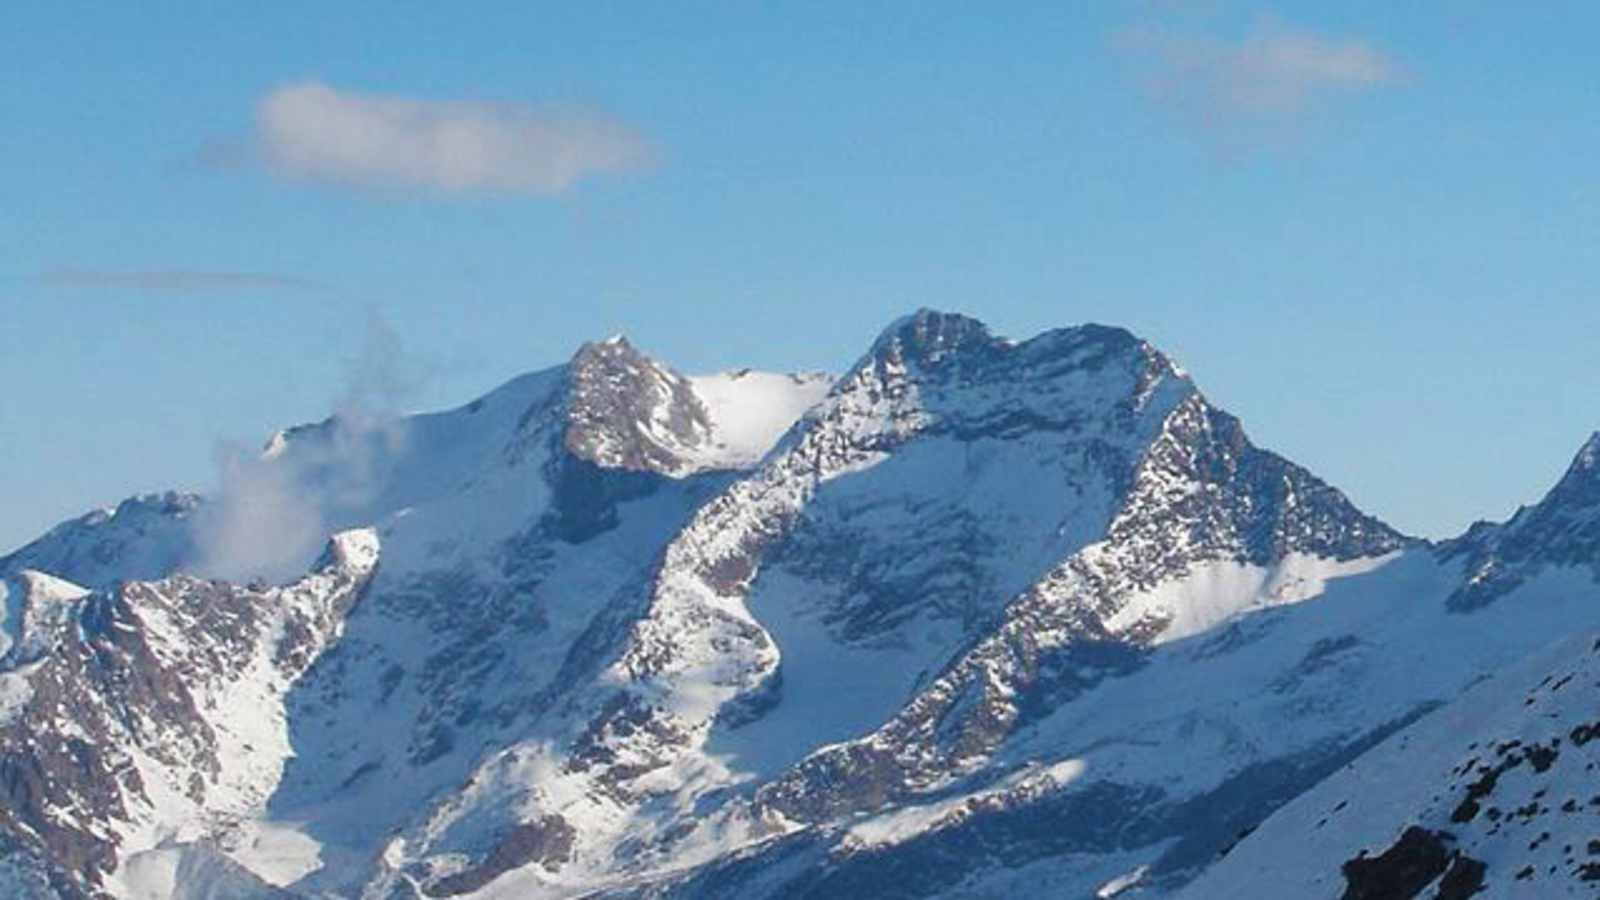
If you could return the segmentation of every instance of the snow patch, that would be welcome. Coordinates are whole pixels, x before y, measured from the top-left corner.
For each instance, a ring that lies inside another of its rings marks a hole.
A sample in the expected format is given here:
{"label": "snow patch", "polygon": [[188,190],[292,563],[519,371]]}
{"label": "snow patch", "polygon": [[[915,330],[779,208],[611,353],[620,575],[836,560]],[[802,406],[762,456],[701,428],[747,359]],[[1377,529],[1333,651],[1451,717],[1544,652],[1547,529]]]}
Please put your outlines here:
{"label": "snow patch", "polygon": [[821,373],[791,374],[741,370],[734,372],[689,377],[690,385],[710,415],[716,455],[726,467],[743,468],[759,462],[778,440],[805,412],[823,399],[833,382],[832,377]]}
{"label": "snow patch", "polygon": [[1143,622],[1166,622],[1153,644],[1170,643],[1205,632],[1241,615],[1322,596],[1329,582],[1375,571],[1400,556],[1399,550],[1379,556],[1340,561],[1291,552],[1270,568],[1232,561],[1209,561],[1196,563],[1185,577],[1168,581],[1154,589],[1131,597],[1106,623],[1113,632],[1122,633]]}
{"label": "snow patch", "polygon": [[1120,895],[1142,882],[1149,869],[1149,865],[1143,865],[1131,871],[1112,879],[1100,887],[1096,892],[1095,897],[1099,900],[1106,900]]}
{"label": "snow patch", "polygon": [[851,849],[888,847],[962,820],[985,800],[1017,792],[1040,792],[1061,790],[1081,778],[1087,767],[1083,759],[1066,759],[1047,765],[1028,765],[1000,780],[992,787],[922,805],[908,806],[851,825],[843,841]]}

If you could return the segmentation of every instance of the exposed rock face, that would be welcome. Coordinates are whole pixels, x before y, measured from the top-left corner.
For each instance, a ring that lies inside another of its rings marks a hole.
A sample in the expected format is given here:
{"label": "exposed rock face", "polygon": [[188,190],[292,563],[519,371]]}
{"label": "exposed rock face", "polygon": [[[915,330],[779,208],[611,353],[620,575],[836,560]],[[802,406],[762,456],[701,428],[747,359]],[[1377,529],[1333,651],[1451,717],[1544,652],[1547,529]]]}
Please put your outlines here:
{"label": "exposed rock face", "polygon": [[54,867],[53,879],[83,896],[98,890],[118,864],[119,853],[155,815],[172,815],[181,811],[245,814],[272,789],[281,759],[253,740],[273,737],[272,719],[282,720],[281,701],[288,688],[338,634],[344,618],[360,596],[376,565],[376,540],[369,532],[336,536],[319,568],[301,582],[281,588],[245,588],[178,575],[154,582],[128,582],[116,591],[89,593],[29,572],[17,580],[26,627],[0,662],[0,678],[8,702],[0,726],[0,825],[13,835],[32,837]]}
{"label": "exposed rock face", "polygon": [[1421,896],[1424,889],[1437,883],[1438,889],[1434,896],[1444,900],[1454,900],[1476,894],[1483,884],[1484,864],[1449,848],[1454,839],[1448,832],[1434,832],[1412,825],[1404,831],[1396,843],[1375,857],[1359,856],[1344,863],[1341,869],[1348,885],[1342,900],[1405,900]]}
{"label": "exposed rock face", "polygon": [[537,821],[520,824],[508,830],[495,844],[484,860],[475,866],[437,879],[425,891],[431,896],[451,896],[471,893],[489,884],[506,872],[532,864],[538,864],[553,870],[568,859],[574,836],[573,828],[558,816],[548,815]]}
{"label": "exposed rock face", "polygon": [[[1253,853],[1276,810],[1429,721],[1472,683],[1585,621],[1597,628],[1589,508],[1598,508],[1593,443],[1540,507],[1435,549],[1394,532],[1307,471],[1257,446],[1161,352],[1123,330],[1089,324],[1010,342],[969,317],[922,311],[893,323],[837,381],[744,372],[686,378],[617,339],[583,346],[569,364],[520,378],[459,409],[365,426],[337,418],[275,435],[261,460],[335,526],[371,526],[337,538],[307,575],[284,586],[240,585],[183,575],[207,501],[171,494],[65,525],[0,564],[0,890],[49,896],[302,897],[908,897],[1165,895]],[[1574,756],[1542,735],[1464,779],[1443,820],[1387,830],[1320,863],[1326,895],[1421,888],[1457,897],[1497,883],[1500,864],[1468,830],[1489,819],[1490,794]],[[1490,603],[1461,602],[1480,572],[1516,572]]]}
{"label": "exposed rock face", "polygon": [[618,337],[604,342],[584,344],[569,366],[570,387],[564,445],[573,455],[607,469],[685,474],[692,469],[692,460],[711,443],[711,416],[684,377],[654,362],[633,348],[624,338]]}

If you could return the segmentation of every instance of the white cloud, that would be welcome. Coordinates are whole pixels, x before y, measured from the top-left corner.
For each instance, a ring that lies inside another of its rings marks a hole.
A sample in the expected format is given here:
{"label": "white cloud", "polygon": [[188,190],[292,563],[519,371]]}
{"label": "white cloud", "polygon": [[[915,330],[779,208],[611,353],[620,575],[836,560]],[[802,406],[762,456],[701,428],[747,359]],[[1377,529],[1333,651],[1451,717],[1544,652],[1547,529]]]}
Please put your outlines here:
{"label": "white cloud", "polygon": [[42,272],[35,278],[40,284],[58,287],[166,292],[201,292],[256,289],[297,290],[317,288],[316,283],[292,276],[258,272],[179,270],[112,270],[73,268],[61,268]]}
{"label": "white cloud", "polygon": [[240,582],[258,578],[282,582],[305,570],[334,531],[370,523],[394,460],[406,450],[407,432],[401,410],[420,396],[430,375],[429,365],[406,350],[393,328],[375,311],[370,311],[360,352],[346,364],[345,382],[331,417],[263,450],[235,441],[220,441],[214,454],[218,475],[217,490],[192,523],[197,556],[191,566],[197,574]]}
{"label": "white cloud", "polygon": [[255,153],[271,170],[293,177],[369,186],[419,187],[447,192],[555,194],[589,176],[633,170],[649,162],[651,151],[641,136],[626,125],[598,115],[544,111],[516,104],[434,100],[341,91],[317,81],[282,86],[263,97],[256,109]]}
{"label": "white cloud", "polygon": [[1274,24],[1260,25],[1241,38],[1231,40],[1208,35],[1186,34],[1157,29],[1138,29],[1123,33],[1121,45],[1144,65],[1143,84],[1150,95],[1191,124],[1198,125],[1225,139],[1253,139],[1271,136],[1339,98],[1393,85],[1403,79],[1402,69],[1391,57],[1362,39],[1336,38]]}

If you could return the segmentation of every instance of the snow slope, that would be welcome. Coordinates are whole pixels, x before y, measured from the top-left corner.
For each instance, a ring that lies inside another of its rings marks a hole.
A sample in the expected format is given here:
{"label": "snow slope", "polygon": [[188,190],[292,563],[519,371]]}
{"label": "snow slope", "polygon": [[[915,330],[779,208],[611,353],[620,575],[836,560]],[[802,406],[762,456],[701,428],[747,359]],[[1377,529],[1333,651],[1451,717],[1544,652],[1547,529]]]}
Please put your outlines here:
{"label": "snow slope", "polygon": [[1392,737],[1268,818],[1183,895],[1198,898],[1247,896],[1341,897],[1357,890],[1399,898],[1428,896],[1481,897],[1594,897],[1600,890],[1600,748],[1592,743],[1600,734],[1596,700],[1600,695],[1600,636],[1587,630],[1490,675],[1448,706]]}
{"label": "snow slope", "polygon": [[193,518],[203,502],[197,495],[175,492],[132,497],[115,506],[96,510],[61,524],[38,539],[0,559],[0,577],[9,577],[28,569],[47,573],[90,588],[110,588],[118,581],[162,578],[193,556]]}
{"label": "snow slope", "polygon": [[823,373],[783,374],[742,369],[736,371],[689,378],[692,389],[709,412],[716,446],[726,468],[742,468],[755,464],[805,412],[823,399],[835,379]]}

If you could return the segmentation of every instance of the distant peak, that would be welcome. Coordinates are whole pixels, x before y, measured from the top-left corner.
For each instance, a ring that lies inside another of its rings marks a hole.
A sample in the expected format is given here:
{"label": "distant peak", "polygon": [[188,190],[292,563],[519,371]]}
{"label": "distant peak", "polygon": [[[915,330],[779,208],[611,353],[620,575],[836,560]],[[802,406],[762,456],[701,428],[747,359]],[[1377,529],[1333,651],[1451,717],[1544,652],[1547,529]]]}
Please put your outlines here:
{"label": "distant peak", "polygon": [[1561,484],[1576,482],[1588,482],[1600,478],[1600,430],[1590,436],[1578,450],[1561,480]]}
{"label": "distant peak", "polygon": [[568,366],[565,447],[579,458],[609,468],[677,474],[693,470],[692,455],[709,440],[710,418],[686,377],[639,351],[620,334],[599,342],[583,343]]}
{"label": "distant peak", "polygon": [[1141,355],[1153,370],[1187,380],[1188,376],[1155,347],[1125,328],[1094,323],[1052,329],[1020,341],[994,335],[986,324],[969,316],[924,308],[892,322],[875,341],[868,361],[912,364],[921,368],[941,368],[953,362],[961,367],[1065,361],[1093,369],[1112,359]]}
{"label": "distant peak", "polygon": [[950,313],[924,307],[896,320],[886,330],[886,334],[908,336],[924,341],[947,342],[958,340],[969,340],[973,338],[992,339],[989,328],[981,320],[959,313]]}
{"label": "distant peak", "polygon": [[1520,507],[1504,524],[1474,525],[1464,535],[1442,545],[1446,558],[1461,553],[1468,553],[1468,579],[1452,596],[1448,604],[1455,611],[1468,611],[1484,606],[1515,588],[1546,565],[1585,565],[1595,559],[1600,542],[1600,431],[1587,438],[1564,474],[1536,505]]}
{"label": "distant peak", "polygon": [[1004,347],[1004,342],[995,338],[983,322],[964,315],[921,308],[914,313],[895,320],[880,335],[873,347],[873,356],[877,358],[900,357],[924,364],[935,363],[951,355],[966,355],[972,351],[989,352]]}
{"label": "distant peak", "polygon": [[573,355],[568,366],[569,378],[581,383],[621,378],[626,381],[636,377],[645,370],[666,368],[640,351],[623,336],[617,335],[601,341],[584,342]]}
{"label": "distant peak", "polygon": [[1600,505],[1600,432],[1595,432],[1582,445],[1564,474],[1540,506],[1548,505],[1553,500],[1565,505],[1575,504],[1589,507]]}
{"label": "distant peak", "polygon": [[591,355],[638,355],[639,352],[623,334],[618,333],[599,341],[587,341],[580,346],[574,358],[580,358]]}
{"label": "distant peak", "polygon": [[651,360],[620,332],[602,341],[584,341],[573,355],[573,364],[583,364],[588,360]]}
{"label": "distant peak", "polygon": [[1573,462],[1571,469],[1589,471],[1600,467],[1600,431],[1595,431],[1580,449]]}
{"label": "distant peak", "polygon": [[1072,329],[1084,339],[1113,344],[1130,345],[1144,343],[1139,337],[1127,329],[1123,327],[1090,322]]}

